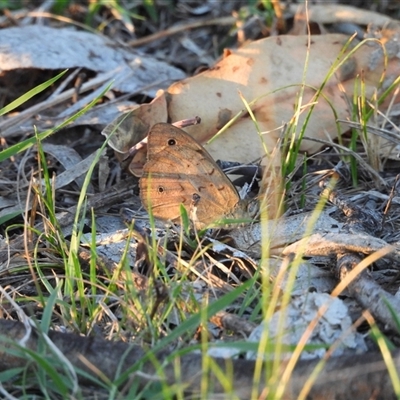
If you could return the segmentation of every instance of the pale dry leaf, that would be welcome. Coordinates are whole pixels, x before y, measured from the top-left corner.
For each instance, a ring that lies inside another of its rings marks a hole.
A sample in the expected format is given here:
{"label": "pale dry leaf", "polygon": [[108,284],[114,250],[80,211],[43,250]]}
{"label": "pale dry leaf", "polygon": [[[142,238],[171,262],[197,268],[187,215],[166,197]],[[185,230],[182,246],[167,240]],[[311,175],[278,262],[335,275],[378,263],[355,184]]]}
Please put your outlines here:
{"label": "pale dry leaf", "polygon": [[32,205],[32,201],[29,202],[29,204],[26,204],[26,195],[21,195],[19,199],[14,196],[11,198],[7,198],[2,201],[0,205],[0,220],[7,220],[16,216],[20,215],[23,210],[27,208],[30,209]]}
{"label": "pale dry leaf", "polygon": [[[374,24],[378,26],[383,26],[392,20],[390,17],[376,12],[342,4],[333,4],[326,3],[324,4],[316,4],[308,6],[308,15],[309,21],[321,24],[350,23],[357,25],[365,25]],[[286,10],[294,14],[301,12],[304,12],[304,6],[296,4],[288,4]]]}
{"label": "pale dry leaf", "polygon": [[[266,149],[270,152],[277,146],[282,135],[282,127],[297,119],[295,131],[299,133],[312,106],[314,107],[305,132],[308,137],[325,139],[328,134],[332,140],[348,128],[336,122],[336,118],[346,119],[351,115],[349,106],[353,97],[355,85],[360,73],[363,73],[366,97],[372,96],[381,87],[386,88],[399,76],[400,66],[396,50],[391,50],[389,63],[385,71],[382,45],[395,47],[399,28],[395,26],[392,30],[382,31],[383,39],[365,43],[339,67],[326,83],[321,96],[315,98],[316,91],[324,82],[329,71],[349,39],[348,35],[334,34],[311,37],[308,63],[305,68],[309,38],[305,36],[279,36],[256,41],[238,50],[226,52],[225,57],[211,69],[191,78],[175,83],[164,92],[160,92],[157,98],[166,97],[168,119],[172,122],[195,116],[201,117],[202,123],[184,129],[202,143],[215,159],[229,160],[244,163],[249,163],[265,155]],[[206,143],[220,129],[245,108],[239,92],[247,102],[253,102],[251,106],[261,132],[260,136],[252,120],[245,113],[220,136],[210,143]],[[125,147],[133,146],[147,134],[141,130],[136,131],[134,121],[135,113],[141,113],[140,108],[133,112],[129,140],[124,141]],[[301,151],[315,152],[321,147],[317,142],[302,140]],[[159,101],[153,109],[159,108],[152,123],[165,122],[155,118],[161,113],[162,105]],[[354,40],[348,48],[347,53],[359,42]],[[279,152],[273,163],[279,168]],[[300,101],[299,114],[294,111]],[[263,164],[267,165],[272,161],[264,159]],[[304,85],[303,96],[299,98]]]}
{"label": "pale dry leaf", "polygon": [[[114,88],[124,92],[134,92],[146,86],[150,86],[157,82],[159,87],[165,87],[173,81],[178,79],[182,79],[185,75],[182,71],[166,63],[139,52],[125,49],[108,39],[99,35],[67,28],[56,29],[51,27],[36,25],[29,25],[2,29],[0,37],[0,73],[20,69],[46,69],[57,70],[71,68],[85,68],[99,73],[123,68],[127,77],[125,81],[117,83]],[[156,89],[154,87],[142,91],[149,95],[154,95]]]}
{"label": "pale dry leaf", "polygon": [[121,114],[112,122],[106,126],[102,133],[107,138],[111,136],[109,143],[110,147],[114,149],[119,154],[126,155],[131,147],[143,139],[147,134],[154,122],[154,120],[166,121],[168,117],[167,110],[167,102],[165,96],[157,96],[151,103],[133,106],[131,109]]}
{"label": "pale dry leaf", "polygon": [[[45,142],[41,144],[44,152],[50,154],[63,166],[65,170],[63,173],[59,174],[56,180],[56,188],[61,188],[73,181],[77,183],[78,187],[82,188],[85,178],[83,175],[86,173],[94,159],[95,154],[93,154],[86,159],[85,163],[82,163],[82,157],[71,147],[63,145],[58,145]],[[93,193],[93,186],[89,183],[88,189],[88,193]]]}
{"label": "pale dry leaf", "polygon": [[109,178],[111,169],[109,163],[109,158],[104,155],[100,157],[98,165],[98,183],[100,193],[105,191],[108,178]]}

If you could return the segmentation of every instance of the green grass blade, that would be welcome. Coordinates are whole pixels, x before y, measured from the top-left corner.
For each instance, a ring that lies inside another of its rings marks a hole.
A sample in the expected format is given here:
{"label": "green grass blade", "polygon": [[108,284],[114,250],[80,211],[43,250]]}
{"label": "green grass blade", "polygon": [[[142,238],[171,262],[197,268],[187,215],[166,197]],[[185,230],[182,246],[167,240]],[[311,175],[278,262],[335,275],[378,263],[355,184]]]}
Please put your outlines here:
{"label": "green grass blade", "polygon": [[40,84],[9,104],[1,109],[0,110],[0,116],[4,115],[18,107],[26,102],[36,95],[44,91],[64,75],[68,70],[65,70],[56,76],[41,84]]}
{"label": "green grass blade", "polygon": [[88,104],[83,109],[67,119],[55,128],[47,130],[20,143],[18,143],[0,152],[0,162],[1,162],[15,155],[28,149],[39,141],[43,140],[57,131],[63,128],[78,118],[83,115],[96,104],[99,99],[111,88],[112,82],[101,92],[101,94]]}

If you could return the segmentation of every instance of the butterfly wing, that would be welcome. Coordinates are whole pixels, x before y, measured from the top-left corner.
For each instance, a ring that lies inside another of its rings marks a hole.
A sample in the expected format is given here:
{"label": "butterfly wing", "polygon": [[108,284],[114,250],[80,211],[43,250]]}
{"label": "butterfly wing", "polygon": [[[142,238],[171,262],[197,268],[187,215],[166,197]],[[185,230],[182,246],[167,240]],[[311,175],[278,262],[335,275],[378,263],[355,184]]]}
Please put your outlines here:
{"label": "butterfly wing", "polygon": [[227,215],[236,207],[240,199],[235,187],[218,166],[206,150],[192,137],[180,129],[168,124],[156,124],[149,133],[148,142],[148,161],[145,165],[140,183],[141,197],[143,203],[147,209],[151,208],[155,217],[174,220],[178,219],[180,215],[179,209],[182,202],[187,208],[195,206],[198,225],[206,225]]}

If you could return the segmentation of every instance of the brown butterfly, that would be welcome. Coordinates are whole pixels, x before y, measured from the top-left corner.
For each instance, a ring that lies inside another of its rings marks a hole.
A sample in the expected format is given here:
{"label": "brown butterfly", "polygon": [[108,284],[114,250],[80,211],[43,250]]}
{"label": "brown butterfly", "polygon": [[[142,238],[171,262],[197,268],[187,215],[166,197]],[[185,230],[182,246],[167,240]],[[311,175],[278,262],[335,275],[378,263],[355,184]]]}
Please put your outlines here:
{"label": "brown butterfly", "polygon": [[191,136],[181,129],[166,123],[159,123],[153,126],[148,136],[147,162],[144,167],[140,183],[141,200],[145,208],[153,213],[154,217],[164,220],[179,221],[180,217],[180,204],[184,205],[188,211],[190,217],[196,228],[200,229],[214,223],[218,226],[223,226],[223,219],[242,219],[249,216],[247,209],[247,202],[241,200],[235,187],[205,149]]}

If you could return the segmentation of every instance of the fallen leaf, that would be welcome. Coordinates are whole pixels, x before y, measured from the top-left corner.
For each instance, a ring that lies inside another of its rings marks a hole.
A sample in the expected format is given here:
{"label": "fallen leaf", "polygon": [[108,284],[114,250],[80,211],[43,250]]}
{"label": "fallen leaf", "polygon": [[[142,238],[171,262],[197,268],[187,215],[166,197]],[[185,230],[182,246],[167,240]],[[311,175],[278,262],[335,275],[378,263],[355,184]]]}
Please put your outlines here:
{"label": "fallen leaf", "polygon": [[[379,13],[348,5],[340,4],[316,4],[308,6],[308,20],[314,22],[321,24],[328,24],[343,23],[347,22],[356,25],[365,25],[374,24],[378,26],[383,26],[393,20],[389,17]],[[298,4],[289,4],[286,9],[287,12],[295,13],[304,12],[304,8]]]}
{"label": "fallen leaf", "polygon": [[[166,63],[139,52],[125,49],[103,36],[86,32],[65,28],[54,28],[41,25],[29,25],[2,29],[0,37],[0,71],[3,79],[7,76],[5,72],[23,69],[48,69],[85,68],[92,71],[101,72],[123,69],[126,79],[115,83],[114,89],[126,92],[134,92],[140,89],[142,93],[146,93],[151,96],[155,94],[156,89],[178,79],[182,79],[185,75],[182,71]],[[147,90],[142,88],[148,86]]]}
{"label": "fallen leaf", "polygon": [[[385,70],[384,46],[388,49],[396,44],[399,29],[396,25],[394,31],[384,30],[382,39],[365,42],[352,54],[348,54],[359,43],[353,39],[345,52],[341,54],[349,39],[348,35],[334,34],[310,37],[310,47],[307,36],[279,36],[256,41],[238,50],[229,51],[226,57],[208,71],[175,83],[164,92],[160,92],[152,104],[154,115],[153,121],[146,120],[149,125],[159,122],[176,121],[197,115],[201,117],[203,123],[184,129],[202,143],[215,159],[220,159],[248,163],[265,156],[265,148],[270,152],[278,145],[285,127],[296,121],[294,129],[298,135],[308,117],[308,112],[313,107],[306,129],[306,136],[311,139],[333,140],[348,127],[336,122],[336,118],[347,120],[351,113],[350,106],[361,76],[365,85],[365,91],[367,98],[386,88],[398,77],[400,69],[397,53],[393,51],[388,52],[389,62]],[[141,107],[149,107],[143,104],[133,111],[127,124],[130,128],[121,148],[111,138],[111,146],[122,153],[145,137],[148,132],[136,128],[135,118],[142,113]],[[261,136],[245,111],[239,92],[250,105],[261,131]],[[320,149],[321,144],[310,140],[302,140],[301,151],[313,153]],[[210,143],[206,143],[236,115],[241,115],[224,133]],[[161,98],[165,98],[167,105],[166,120],[158,119],[163,111]],[[337,64],[338,56],[343,62],[327,80],[330,67]],[[274,166],[279,166],[280,157],[275,157]],[[316,97],[317,90],[324,84],[323,91]],[[134,159],[136,173],[139,158]],[[263,164],[267,165],[270,161],[264,158]]]}

